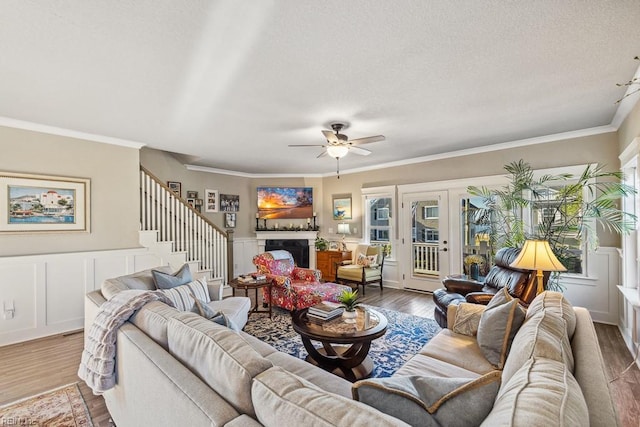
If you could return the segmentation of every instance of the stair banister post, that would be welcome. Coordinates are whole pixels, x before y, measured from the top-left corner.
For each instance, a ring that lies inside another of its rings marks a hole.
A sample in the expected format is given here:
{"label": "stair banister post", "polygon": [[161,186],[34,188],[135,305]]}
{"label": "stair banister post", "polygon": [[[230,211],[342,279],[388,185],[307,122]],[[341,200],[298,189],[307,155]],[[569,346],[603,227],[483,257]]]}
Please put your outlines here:
{"label": "stair banister post", "polygon": [[227,237],[227,284],[234,278],[234,270],[233,243],[234,229],[226,229]]}

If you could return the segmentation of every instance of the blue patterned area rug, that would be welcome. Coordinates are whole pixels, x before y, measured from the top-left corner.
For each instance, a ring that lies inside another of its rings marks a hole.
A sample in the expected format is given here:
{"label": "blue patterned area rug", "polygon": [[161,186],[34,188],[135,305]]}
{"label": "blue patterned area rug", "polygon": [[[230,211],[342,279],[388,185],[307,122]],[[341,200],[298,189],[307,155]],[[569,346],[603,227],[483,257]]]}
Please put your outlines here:
{"label": "blue patterned area rug", "polygon": [[[434,319],[425,318],[383,308],[368,306],[383,314],[389,320],[386,334],[372,342],[369,354],[374,363],[374,370],[371,377],[381,378],[390,376],[414,355],[441,329]],[[293,330],[290,314],[286,311],[273,307],[273,319],[269,321],[268,314],[252,314],[244,329],[244,331],[269,344],[281,351],[302,359],[307,358],[307,353],[298,334]]]}

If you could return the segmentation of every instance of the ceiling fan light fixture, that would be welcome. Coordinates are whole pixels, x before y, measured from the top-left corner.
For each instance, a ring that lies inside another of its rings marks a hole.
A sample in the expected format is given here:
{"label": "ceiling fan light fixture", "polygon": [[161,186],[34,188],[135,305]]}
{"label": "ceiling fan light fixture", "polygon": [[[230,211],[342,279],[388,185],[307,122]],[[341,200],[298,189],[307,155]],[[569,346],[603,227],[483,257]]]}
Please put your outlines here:
{"label": "ceiling fan light fixture", "polygon": [[328,155],[334,158],[338,159],[343,157],[347,154],[349,150],[347,146],[341,145],[329,145],[331,146],[327,146],[327,151]]}

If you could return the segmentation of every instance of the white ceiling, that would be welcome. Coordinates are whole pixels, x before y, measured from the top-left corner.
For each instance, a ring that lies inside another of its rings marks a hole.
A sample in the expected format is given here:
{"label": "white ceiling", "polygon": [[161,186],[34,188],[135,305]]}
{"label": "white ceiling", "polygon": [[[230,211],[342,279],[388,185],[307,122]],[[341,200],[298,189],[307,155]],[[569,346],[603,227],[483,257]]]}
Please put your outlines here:
{"label": "white ceiling", "polygon": [[254,174],[332,174],[335,170],[335,159],[317,157],[321,148],[290,148],[287,144],[323,144],[322,130],[335,120],[351,124],[345,133],[352,139],[381,133],[388,139],[365,146],[374,152],[366,157],[350,154],[340,161],[342,170],[362,170],[378,165],[520,140],[611,125],[625,89],[615,85],[632,79],[640,64],[632,59],[640,53],[640,2],[636,0],[531,0],[329,1],[295,0],[216,1],[174,0],[3,0],[0,4],[0,115],[6,123],[22,121],[93,135],[96,140],[138,142],[157,149],[180,153],[189,164]]}

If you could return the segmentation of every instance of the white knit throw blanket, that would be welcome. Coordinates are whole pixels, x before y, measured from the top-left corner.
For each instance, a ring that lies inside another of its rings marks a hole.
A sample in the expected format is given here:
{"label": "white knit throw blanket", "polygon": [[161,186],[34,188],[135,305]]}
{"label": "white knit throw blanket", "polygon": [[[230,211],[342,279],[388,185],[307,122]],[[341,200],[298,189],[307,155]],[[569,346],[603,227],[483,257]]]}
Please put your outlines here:
{"label": "white knit throw blanket", "polygon": [[78,376],[85,381],[92,390],[98,396],[116,385],[115,361],[116,349],[116,335],[119,327],[127,321],[136,311],[149,302],[159,300],[173,306],[170,300],[162,293],[157,291],[135,290],[125,290],[115,294],[112,298],[101,305],[98,313],[89,331],[85,331],[85,344],[78,372]]}

